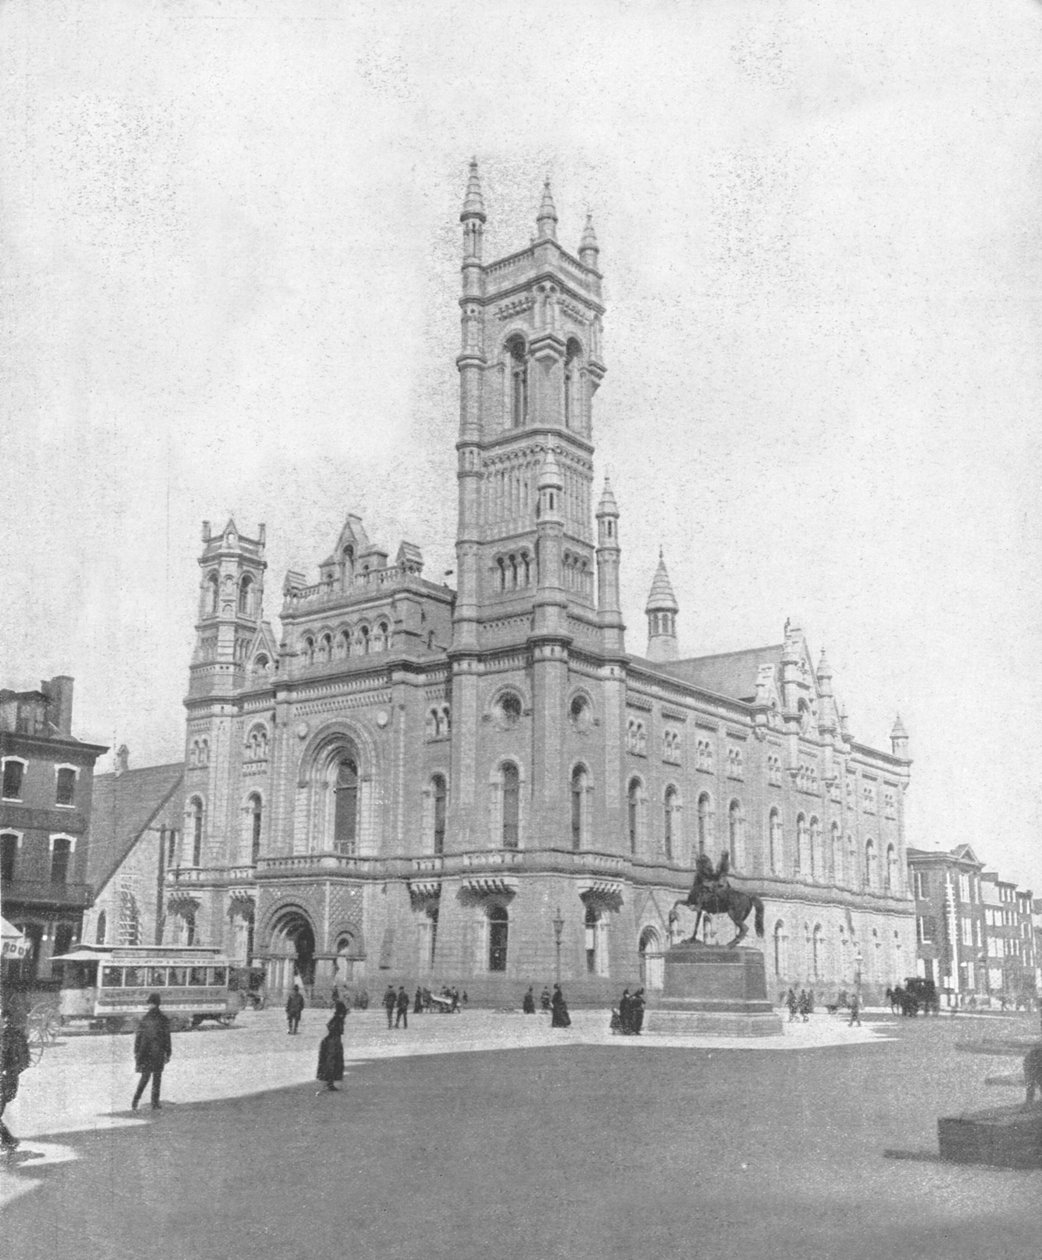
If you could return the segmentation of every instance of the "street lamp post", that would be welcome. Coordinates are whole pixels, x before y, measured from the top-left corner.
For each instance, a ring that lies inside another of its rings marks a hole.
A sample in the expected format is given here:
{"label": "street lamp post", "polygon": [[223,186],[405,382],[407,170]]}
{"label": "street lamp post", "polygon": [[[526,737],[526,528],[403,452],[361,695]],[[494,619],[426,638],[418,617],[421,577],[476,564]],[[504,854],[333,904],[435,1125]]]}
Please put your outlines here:
{"label": "street lamp post", "polygon": [[558,907],[554,918],[552,922],[555,937],[556,957],[556,982],[560,985],[561,975],[561,950],[562,936],[564,925],[564,921],[560,907]]}

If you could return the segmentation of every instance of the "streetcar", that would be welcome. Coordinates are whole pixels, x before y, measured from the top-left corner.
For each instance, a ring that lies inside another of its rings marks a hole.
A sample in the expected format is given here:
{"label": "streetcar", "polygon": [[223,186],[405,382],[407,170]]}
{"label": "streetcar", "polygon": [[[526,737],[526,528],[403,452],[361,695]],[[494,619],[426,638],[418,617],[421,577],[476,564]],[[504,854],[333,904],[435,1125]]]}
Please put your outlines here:
{"label": "streetcar", "polygon": [[61,967],[58,1012],[62,1025],[80,1020],[110,1032],[135,1027],[147,1009],[148,997],[153,993],[160,994],[161,1008],[176,1029],[194,1028],[207,1019],[228,1026],[242,1007],[237,993],[231,989],[231,961],[215,947],[78,945],[72,952],[51,959]]}

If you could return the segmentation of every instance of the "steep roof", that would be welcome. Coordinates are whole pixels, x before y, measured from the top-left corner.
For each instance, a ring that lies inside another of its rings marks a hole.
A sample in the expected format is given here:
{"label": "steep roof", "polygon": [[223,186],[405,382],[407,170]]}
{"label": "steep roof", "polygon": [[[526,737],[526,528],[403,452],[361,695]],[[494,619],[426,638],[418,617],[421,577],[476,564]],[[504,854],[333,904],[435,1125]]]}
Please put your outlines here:
{"label": "steep roof", "polygon": [[784,644],[777,644],[763,647],[703,657],[691,658],[665,663],[648,663],[657,671],[677,678],[707,692],[750,703],[755,700],[757,679],[760,666],[766,664],[778,667]]}
{"label": "steep roof", "polygon": [[112,773],[94,777],[90,840],[87,863],[87,879],[93,886],[95,897],[110,879],[143,833],[180,788],[183,780],[184,763],[127,770],[118,775]]}

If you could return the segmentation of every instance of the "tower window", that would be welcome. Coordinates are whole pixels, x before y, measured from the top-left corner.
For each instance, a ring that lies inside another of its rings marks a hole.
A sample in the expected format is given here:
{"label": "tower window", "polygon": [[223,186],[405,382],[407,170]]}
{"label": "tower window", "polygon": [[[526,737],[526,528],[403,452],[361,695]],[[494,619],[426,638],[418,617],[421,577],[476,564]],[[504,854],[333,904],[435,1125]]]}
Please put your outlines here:
{"label": "tower window", "polygon": [[510,356],[511,392],[510,400],[511,420],[511,427],[522,427],[527,423],[528,409],[528,368],[526,347],[523,337],[515,336],[508,341],[507,346]]}
{"label": "tower window", "polygon": [[50,878],[52,884],[63,885],[67,882],[69,863],[73,843],[68,837],[55,837],[52,841],[51,864]]}
{"label": "tower window", "polygon": [[198,867],[201,863],[203,824],[203,802],[198,798],[193,798],[188,807],[188,830],[191,840],[192,865]]}
{"label": "tower window", "polygon": [[581,766],[577,766],[573,771],[571,779],[571,831],[572,849],[577,852],[582,848],[585,829],[587,778],[586,770]]}
{"label": "tower window", "polygon": [[447,788],[445,777],[436,774],[432,780],[433,796],[433,850],[436,855],[443,854],[445,837]]}
{"label": "tower window", "polygon": [[242,579],[239,586],[239,592],[238,611],[241,616],[250,616],[252,613],[252,602],[253,580],[251,576],[245,575]]}
{"label": "tower window", "polygon": [[520,778],[518,769],[513,763],[507,763],[502,770],[502,847],[517,849],[519,845]]}
{"label": "tower window", "polygon": [[358,791],[358,775],[356,763],[352,760],[344,758],[338,765],[334,792],[335,796],[334,819],[334,850],[340,853],[351,854],[355,853],[357,838]]}
{"label": "tower window", "polygon": [[3,765],[3,781],[2,794],[4,799],[15,800],[21,799],[25,763],[17,760],[6,760]]}
{"label": "tower window", "polygon": [[5,833],[0,838],[0,845],[3,849],[0,853],[0,880],[6,883],[13,880],[19,843],[19,835],[12,833]]}

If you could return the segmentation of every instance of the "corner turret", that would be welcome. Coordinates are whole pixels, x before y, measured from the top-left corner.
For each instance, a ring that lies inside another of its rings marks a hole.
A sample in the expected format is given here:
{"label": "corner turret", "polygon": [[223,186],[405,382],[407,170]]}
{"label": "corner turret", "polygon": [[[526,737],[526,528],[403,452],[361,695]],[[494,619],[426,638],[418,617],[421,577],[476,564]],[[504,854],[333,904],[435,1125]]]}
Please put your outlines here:
{"label": "corner turret", "polygon": [[538,240],[556,240],[558,217],[551,192],[549,176],[544,183],[542,198],[536,220]]}
{"label": "corner turret", "polygon": [[909,738],[905,727],[898,713],[890,734],[892,753],[894,757],[905,761],[909,760]]}
{"label": "corner turret", "polygon": [[647,657],[654,661],[672,661],[678,659],[678,648],[676,634],[676,616],[679,607],[672,588],[661,548],[659,561],[651,586],[645,610],[648,618],[648,640]]}

